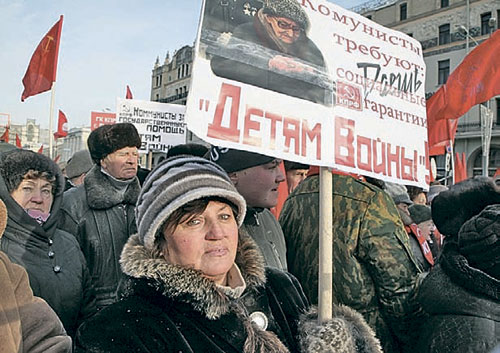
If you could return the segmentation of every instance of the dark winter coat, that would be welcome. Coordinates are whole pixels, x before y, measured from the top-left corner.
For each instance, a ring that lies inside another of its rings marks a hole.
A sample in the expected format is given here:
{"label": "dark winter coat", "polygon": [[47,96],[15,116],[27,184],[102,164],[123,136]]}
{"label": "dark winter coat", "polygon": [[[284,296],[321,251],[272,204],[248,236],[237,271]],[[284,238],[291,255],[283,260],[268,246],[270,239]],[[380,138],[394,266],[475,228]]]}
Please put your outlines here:
{"label": "dark winter coat", "polygon": [[57,227],[60,215],[60,207],[63,196],[64,180],[59,171],[58,178],[59,187],[54,197],[50,216],[45,223],[41,226],[11,197],[6,186],[4,179],[0,177],[0,196],[8,209],[8,220],[5,232],[0,243],[0,249],[7,254],[11,261],[24,267],[28,273],[30,284],[34,294],[46,300],[60,318],[68,334],[73,335],[81,322],[94,314],[96,310],[94,293],[89,272],[83,255],[78,244],[73,235],[62,230]]}
{"label": "dark winter coat", "polygon": [[252,208],[248,207],[242,228],[249,234],[251,234],[252,237],[257,244],[264,257],[265,265],[269,267],[273,267],[287,272],[286,251],[286,244],[282,229],[275,217],[268,209],[256,208]]}
{"label": "dark winter coat", "polygon": [[500,342],[500,281],[475,268],[471,267],[466,258],[458,252],[456,242],[446,242],[440,258],[440,262],[427,276],[420,287],[419,298],[425,311],[430,314],[430,318],[423,324],[417,352],[424,353],[490,353]]}
{"label": "dark winter coat", "polygon": [[130,185],[123,196],[117,192],[106,175],[102,173],[99,166],[94,166],[85,177],[83,185],[70,189],[64,194],[64,201],[61,209],[63,214],[61,227],[76,236],[87,261],[96,293],[97,305],[100,308],[117,301],[116,291],[119,283],[123,276],[119,263],[119,258],[124,245],[131,234],[137,231],[134,214],[135,206],[140,189],[137,179]]}
{"label": "dark winter coat", "polygon": [[[310,318],[303,316],[303,322],[299,322],[299,316],[308,310],[309,306],[296,279],[284,272],[274,269],[264,270],[262,257],[253,241],[247,236],[241,236],[236,261],[246,283],[246,288],[241,297],[234,299],[220,290],[213,281],[201,275],[199,271],[169,264],[162,258],[155,258],[141,243],[138,236],[132,236],[124,249],[121,260],[125,272],[132,276],[124,299],[106,308],[79,328],[76,345],[78,351],[93,352],[231,352],[235,353],[266,352],[379,352],[378,343],[360,315],[345,307],[335,309],[337,316],[320,335],[317,323]],[[261,330],[251,322],[249,314],[257,311],[263,312],[269,319],[268,330]],[[301,344],[308,345],[308,350],[302,349]],[[332,340],[325,342],[325,335]],[[330,346],[325,349],[326,342]]]}
{"label": "dark winter coat", "polygon": [[[326,74],[325,63],[321,52],[311,40],[302,32],[296,42],[290,45],[288,54],[282,53],[265,32],[255,15],[253,22],[245,23],[235,28],[232,37],[227,45],[213,49],[215,55],[211,60],[211,67],[215,75],[249,84],[295,97],[330,106],[332,99],[332,84],[328,82]],[[268,67],[268,61],[277,55],[286,56],[307,65],[311,71],[304,70],[300,72],[271,71]],[[211,52],[210,45],[206,51]],[[215,40],[214,45],[220,43]]]}

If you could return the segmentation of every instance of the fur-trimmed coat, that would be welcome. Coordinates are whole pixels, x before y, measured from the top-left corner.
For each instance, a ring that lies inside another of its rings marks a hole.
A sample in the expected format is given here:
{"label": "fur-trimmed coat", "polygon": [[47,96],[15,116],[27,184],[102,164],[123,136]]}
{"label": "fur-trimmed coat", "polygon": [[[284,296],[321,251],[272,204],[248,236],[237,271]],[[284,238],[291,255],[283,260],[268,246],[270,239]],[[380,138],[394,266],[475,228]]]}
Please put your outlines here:
{"label": "fur-trimmed coat", "polygon": [[97,306],[101,308],[116,301],[117,297],[116,291],[119,283],[123,276],[119,263],[120,254],[129,236],[137,231],[134,210],[140,188],[137,178],[130,184],[124,194],[117,191],[107,176],[102,173],[99,166],[95,165],[86,176],[83,184],[64,193],[64,200],[61,208],[62,214],[61,228],[75,235],[86,258],[96,293]]}
{"label": "fur-trimmed coat", "polygon": [[[235,352],[272,352],[276,353],[285,352],[381,352],[377,340],[359,314],[346,307],[335,308],[336,317],[325,326],[318,326],[297,280],[289,274],[275,269],[264,269],[262,256],[253,240],[241,234],[236,261],[246,283],[246,289],[241,297],[234,299],[221,291],[213,281],[201,275],[199,271],[169,264],[162,258],[156,257],[142,245],[138,236],[134,235],[129,240],[122,253],[121,262],[123,269],[130,277],[124,299],[106,308],[80,327],[76,342],[76,350],[82,352]],[[269,319],[268,330],[261,330],[250,320],[250,314],[257,311],[264,313]]]}

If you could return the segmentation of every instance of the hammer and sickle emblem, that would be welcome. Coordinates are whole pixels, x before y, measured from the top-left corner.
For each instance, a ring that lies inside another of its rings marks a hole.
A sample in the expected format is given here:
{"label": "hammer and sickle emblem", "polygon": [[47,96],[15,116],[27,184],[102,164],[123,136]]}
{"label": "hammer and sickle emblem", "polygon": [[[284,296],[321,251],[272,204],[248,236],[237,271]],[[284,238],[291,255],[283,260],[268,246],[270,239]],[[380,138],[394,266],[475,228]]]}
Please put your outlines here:
{"label": "hammer and sickle emblem", "polygon": [[54,39],[52,36],[47,35],[46,38],[47,36],[47,41],[45,46],[44,51],[49,51],[49,47],[51,42],[55,40]]}

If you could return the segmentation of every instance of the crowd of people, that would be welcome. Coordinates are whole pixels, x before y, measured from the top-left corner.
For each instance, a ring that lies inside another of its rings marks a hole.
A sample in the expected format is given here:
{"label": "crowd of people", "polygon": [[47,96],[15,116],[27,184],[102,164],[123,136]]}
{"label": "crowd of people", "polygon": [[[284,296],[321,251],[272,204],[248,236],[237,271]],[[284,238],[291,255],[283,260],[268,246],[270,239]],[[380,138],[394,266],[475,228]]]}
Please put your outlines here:
{"label": "crowd of people", "polygon": [[[0,272],[1,279],[0,334],[3,352],[326,352],[493,352],[500,342],[500,187],[489,177],[475,177],[449,187],[434,184],[429,191],[333,171],[333,318],[318,322],[319,190],[318,168],[279,159],[247,151],[191,144],[177,146],[139,182],[138,151],[142,141],[133,124],[121,123],[101,127],[90,133],[87,150],[76,152],[65,167],[65,176],[53,160],[39,153],[16,148],[0,153]],[[277,219],[269,210],[277,205],[280,183],[288,183],[288,197]]]}

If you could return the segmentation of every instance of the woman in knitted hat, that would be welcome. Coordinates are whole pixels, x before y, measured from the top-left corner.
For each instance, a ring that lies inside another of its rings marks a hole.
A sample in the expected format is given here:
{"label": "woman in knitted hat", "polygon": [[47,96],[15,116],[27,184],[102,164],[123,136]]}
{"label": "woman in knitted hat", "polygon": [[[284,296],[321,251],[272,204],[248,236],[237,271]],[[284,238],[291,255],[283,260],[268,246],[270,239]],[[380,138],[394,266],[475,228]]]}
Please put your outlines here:
{"label": "woman in knitted hat", "polygon": [[377,339],[358,313],[347,307],[335,307],[335,318],[323,325],[319,325],[296,279],[286,272],[264,267],[262,257],[255,242],[247,235],[238,230],[245,216],[246,204],[223,169],[214,163],[202,158],[190,156],[178,156],[164,161],[153,170],[146,180],[138,200],[136,211],[138,233],[129,239],[123,250],[120,263],[128,278],[124,288],[122,300],[107,307],[81,326],[78,332],[76,346],[79,350],[93,352],[291,352],[381,352]]}
{"label": "woman in knitted hat", "polygon": [[447,239],[439,264],[431,271],[420,287],[419,298],[425,311],[431,316],[422,327],[420,342],[416,352],[457,353],[490,353],[500,342],[500,203],[486,207],[479,215],[474,216],[461,227],[456,238]]}
{"label": "woman in knitted hat", "polygon": [[74,236],[58,228],[60,206],[64,189],[64,178],[58,166],[49,157],[27,150],[18,149],[0,154],[0,197],[4,202],[8,211],[8,219],[6,229],[0,245],[0,249],[7,254],[11,261],[24,267],[29,275],[30,284],[34,294],[46,300],[60,318],[68,334],[73,335],[81,322],[95,313],[95,297],[84,257]]}

